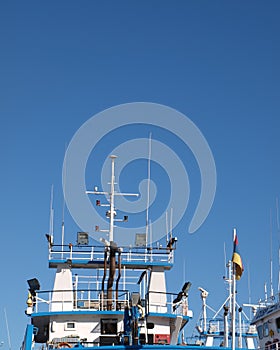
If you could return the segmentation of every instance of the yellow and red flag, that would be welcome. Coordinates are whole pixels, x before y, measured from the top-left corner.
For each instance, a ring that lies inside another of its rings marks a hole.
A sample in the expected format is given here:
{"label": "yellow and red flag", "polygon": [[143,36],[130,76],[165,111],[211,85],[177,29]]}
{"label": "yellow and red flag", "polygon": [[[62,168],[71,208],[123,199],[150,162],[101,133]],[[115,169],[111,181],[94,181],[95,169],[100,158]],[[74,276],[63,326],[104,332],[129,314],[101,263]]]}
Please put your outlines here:
{"label": "yellow and red flag", "polygon": [[234,229],[234,234],[233,241],[234,245],[233,246],[233,250],[232,261],[235,265],[235,274],[236,280],[239,280],[241,277],[244,270],[242,262],[241,256],[238,249],[238,239],[236,233]]}

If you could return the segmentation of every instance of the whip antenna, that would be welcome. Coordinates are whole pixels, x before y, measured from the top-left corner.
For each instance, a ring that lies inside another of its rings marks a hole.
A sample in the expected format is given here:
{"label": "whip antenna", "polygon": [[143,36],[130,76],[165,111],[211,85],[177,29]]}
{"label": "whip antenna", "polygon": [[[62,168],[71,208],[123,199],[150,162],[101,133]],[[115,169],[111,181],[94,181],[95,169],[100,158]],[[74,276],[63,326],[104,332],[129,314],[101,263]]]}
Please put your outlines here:
{"label": "whip antenna", "polygon": [[[65,159],[65,164],[63,168],[63,175],[62,173],[63,179],[63,195],[62,212],[62,216],[61,233],[61,247],[62,255],[63,257],[64,248],[64,244],[65,226],[65,222],[64,224],[65,216],[65,188],[66,170],[66,157]],[[65,153],[66,155],[67,146],[65,143]]]}
{"label": "whip antenna", "polygon": [[224,241],[224,261],[225,275],[224,275],[226,279],[227,273],[227,265],[226,250],[226,244]]}
{"label": "whip antenna", "polygon": [[54,186],[52,183],[51,190],[50,207],[50,211],[49,228],[49,234],[51,238],[51,241],[53,241],[53,231],[54,223],[53,225],[54,217],[53,200],[53,190]]}
{"label": "whip antenna", "polygon": [[11,350],[11,341],[9,328],[7,315],[6,310],[6,308],[4,308],[5,319],[7,332],[8,342],[9,350]]}
{"label": "whip antenna", "polygon": [[147,194],[147,198],[146,217],[146,226],[145,239],[146,245],[148,240],[149,226],[149,214],[150,196],[150,186],[151,168],[151,134],[152,136],[151,132],[149,136],[148,153],[148,175]]}
{"label": "whip antenna", "polygon": [[270,209],[270,296],[272,297],[274,295],[273,286],[273,268],[272,251],[272,212]]}
{"label": "whip antenna", "polygon": [[169,232],[168,227],[168,214],[167,210],[165,214],[166,220],[166,241],[167,245],[169,241],[168,232]]}
{"label": "whip antenna", "polygon": [[173,209],[171,206],[170,213],[170,238],[171,240],[173,235],[172,231],[173,227],[172,228],[173,224]]}
{"label": "whip antenna", "polygon": [[279,247],[278,248],[278,271],[279,269],[278,276],[278,294],[280,291],[280,233],[279,216],[279,201],[277,196],[276,199],[276,220],[277,226],[278,242]]}

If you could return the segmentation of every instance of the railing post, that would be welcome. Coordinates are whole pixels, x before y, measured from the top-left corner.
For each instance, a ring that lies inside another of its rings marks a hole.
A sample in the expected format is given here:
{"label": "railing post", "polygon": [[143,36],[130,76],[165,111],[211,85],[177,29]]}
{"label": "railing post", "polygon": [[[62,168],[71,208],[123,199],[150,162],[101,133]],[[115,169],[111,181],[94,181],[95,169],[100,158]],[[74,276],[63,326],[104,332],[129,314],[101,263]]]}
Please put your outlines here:
{"label": "railing post", "polygon": [[72,261],[73,251],[73,246],[70,242],[69,246],[70,250],[70,258]]}

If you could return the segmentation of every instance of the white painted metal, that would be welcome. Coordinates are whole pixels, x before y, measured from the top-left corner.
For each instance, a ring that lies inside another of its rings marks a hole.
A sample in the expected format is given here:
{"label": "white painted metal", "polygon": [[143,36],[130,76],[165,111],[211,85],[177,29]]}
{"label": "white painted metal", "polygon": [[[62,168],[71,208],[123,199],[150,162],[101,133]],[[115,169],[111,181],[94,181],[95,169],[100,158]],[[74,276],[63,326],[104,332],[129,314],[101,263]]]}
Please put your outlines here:
{"label": "white painted metal", "polygon": [[70,267],[66,264],[58,267],[56,272],[54,286],[54,290],[52,294],[51,307],[50,311],[66,311],[73,310],[73,295],[72,276],[72,272]]}
{"label": "white painted metal", "polygon": [[154,267],[151,269],[148,289],[149,295],[149,311],[152,312],[159,312],[163,313],[167,311],[166,285],[164,267]]}
{"label": "white painted metal", "polygon": [[176,317],[174,330],[171,334],[170,343],[170,345],[176,345],[178,342],[178,338],[180,329],[182,324],[183,319],[184,318],[180,315]]}

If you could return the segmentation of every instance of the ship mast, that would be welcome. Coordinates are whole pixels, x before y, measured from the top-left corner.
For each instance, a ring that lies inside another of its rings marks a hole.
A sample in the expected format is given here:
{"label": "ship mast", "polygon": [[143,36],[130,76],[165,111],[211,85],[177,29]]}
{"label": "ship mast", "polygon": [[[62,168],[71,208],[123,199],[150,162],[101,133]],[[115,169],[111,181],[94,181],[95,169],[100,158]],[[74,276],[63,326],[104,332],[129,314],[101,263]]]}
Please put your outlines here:
{"label": "ship mast", "polygon": [[[114,241],[114,223],[117,222],[127,222],[128,220],[128,216],[124,215],[123,219],[117,219],[115,218],[116,214],[115,203],[115,196],[134,196],[138,197],[140,195],[137,193],[126,193],[116,192],[115,187],[115,159],[118,157],[114,155],[110,155],[111,163],[111,173],[110,192],[98,191],[98,187],[94,187],[94,191],[86,191],[87,194],[103,195],[107,195],[110,199],[110,203],[108,204],[101,204],[99,200],[95,201],[97,206],[110,207],[110,210],[106,212],[106,217],[110,220],[109,223],[109,230],[99,230],[99,228],[97,225],[97,231],[103,232],[107,232],[109,235],[109,240],[110,244],[107,245],[113,246],[112,245]],[[104,239],[100,240],[104,241]]]}
{"label": "ship mast", "polygon": [[114,205],[115,187],[114,189],[115,181],[115,160],[117,157],[113,155],[110,156],[111,160],[111,182],[110,201],[110,218],[109,235],[109,239],[110,245],[113,241],[113,240],[114,232],[113,234],[114,228],[114,216],[115,210]]}

